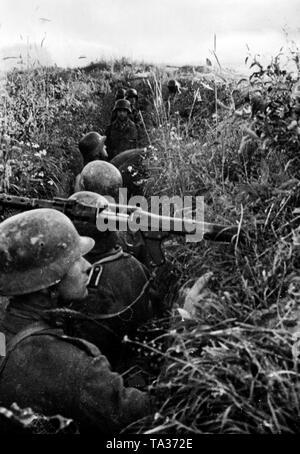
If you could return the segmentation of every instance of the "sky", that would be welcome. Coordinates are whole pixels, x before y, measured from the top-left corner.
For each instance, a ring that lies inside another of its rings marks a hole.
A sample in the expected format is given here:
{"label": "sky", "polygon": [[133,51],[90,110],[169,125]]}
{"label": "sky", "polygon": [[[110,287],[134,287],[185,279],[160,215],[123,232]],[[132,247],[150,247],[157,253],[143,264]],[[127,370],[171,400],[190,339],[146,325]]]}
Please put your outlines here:
{"label": "sky", "polygon": [[275,54],[289,40],[300,41],[300,0],[55,0],[0,0],[0,69],[17,61],[16,57],[22,52],[24,58],[35,59],[37,55],[41,63],[50,64],[56,63],[60,66],[81,66],[103,58],[125,57],[149,62],[175,65],[190,64],[202,65],[208,58],[213,60],[212,51],[216,34],[216,51],[222,66],[243,70],[248,46],[252,54],[259,53],[265,60]]}

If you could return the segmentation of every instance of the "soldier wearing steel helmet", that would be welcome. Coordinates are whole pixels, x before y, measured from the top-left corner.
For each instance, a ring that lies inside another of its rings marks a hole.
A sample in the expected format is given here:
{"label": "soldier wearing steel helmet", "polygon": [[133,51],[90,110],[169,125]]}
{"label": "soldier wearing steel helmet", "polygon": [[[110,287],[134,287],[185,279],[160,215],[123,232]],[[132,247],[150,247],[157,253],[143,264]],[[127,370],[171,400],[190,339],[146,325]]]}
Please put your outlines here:
{"label": "soldier wearing steel helmet", "polygon": [[125,98],[130,101],[131,105],[136,107],[137,106],[138,98],[138,93],[136,89],[132,88],[128,88],[126,91],[126,93]]}
{"label": "soldier wearing steel helmet", "polygon": [[139,108],[138,103],[138,93],[136,89],[132,88],[128,88],[126,92],[126,99],[130,102],[131,106],[131,113],[130,118],[136,125],[138,129],[138,135],[139,145],[141,146],[145,146],[149,145],[149,137],[148,137],[143,117]]}
{"label": "soldier wearing steel helmet", "polygon": [[[122,88],[118,88],[115,94],[115,103],[119,100],[124,100],[126,95],[126,89]],[[113,110],[111,114],[111,123],[115,121],[117,117],[117,110]]]}
{"label": "soldier wearing steel helmet", "polygon": [[108,127],[105,133],[107,138],[106,143],[109,160],[113,159],[117,155],[122,152],[126,150],[136,148],[139,146],[138,137],[138,131],[137,127],[134,122],[130,119],[130,115],[132,112],[131,105],[129,101],[125,99],[121,99],[115,102],[113,112],[117,113],[116,114],[116,118]]}
{"label": "soldier wearing steel helmet", "polygon": [[131,108],[131,113],[130,117],[134,123],[140,126],[141,121],[141,117],[139,112],[138,103],[138,93],[136,89],[130,88],[128,89],[127,89],[125,98],[130,102]]}
{"label": "soldier wearing steel helmet", "polygon": [[90,162],[98,159],[107,160],[108,156],[107,155],[106,148],[105,144],[106,136],[101,136],[98,132],[93,131],[86,134],[79,142],[79,149],[82,155],[84,164],[85,165]]}
{"label": "soldier wearing steel helmet", "polygon": [[[108,157],[105,144],[106,136],[101,136],[98,132],[93,131],[86,134],[79,142],[79,149],[82,156],[83,162],[83,166],[85,166],[90,162],[97,160],[102,160],[107,161]],[[80,172],[75,178],[74,188],[75,192],[78,185],[80,176]],[[74,192],[72,189],[70,193]]]}
{"label": "soldier wearing steel helmet", "polygon": [[181,88],[180,84],[177,80],[173,79],[170,79],[167,85],[169,93],[169,96],[173,96],[181,93]]}
{"label": "soldier wearing steel helmet", "polygon": [[[153,317],[154,313],[152,300],[155,296],[154,288],[150,284],[148,270],[133,256],[125,252],[119,244],[118,232],[110,231],[100,232],[96,226],[82,222],[76,222],[75,225],[80,234],[87,234],[95,240],[95,246],[87,256],[92,265],[89,287],[89,294],[84,300],[73,303],[73,308],[88,315],[88,320],[83,319],[74,324],[72,334],[86,339],[98,346],[114,367],[118,367],[122,358],[124,351],[121,344],[124,335],[130,335],[142,324]],[[74,194],[69,198],[76,200],[81,203],[94,206],[107,204],[105,198],[95,193],[87,191],[83,191]],[[95,320],[101,323],[96,324]]]}
{"label": "soldier wearing steel helmet", "polygon": [[21,407],[30,406],[33,410],[41,412],[45,415],[59,414],[77,421],[82,429],[97,429],[97,433],[113,433],[134,420],[144,415],[148,410],[149,401],[145,394],[133,388],[125,388],[121,377],[111,371],[109,363],[96,346],[82,339],[66,336],[63,330],[50,323],[47,312],[65,305],[71,300],[86,298],[90,263],[82,257],[93,248],[95,242],[92,238],[80,236],[73,224],[64,214],[52,209],[36,209],[10,217],[0,224],[0,294],[9,297],[9,302],[1,328],[6,337],[7,345],[6,356],[0,359],[0,405],[8,407],[15,401]]}
{"label": "soldier wearing steel helmet", "polygon": [[126,89],[122,88],[118,88],[118,89],[115,95],[115,101],[119,100],[120,99],[125,99],[126,93]]}
{"label": "soldier wearing steel helmet", "polygon": [[[93,161],[85,166],[79,177],[77,185],[75,189],[76,192],[85,191],[93,192],[105,197],[106,196],[112,197],[114,202],[119,203],[119,191],[123,186],[123,179],[121,173],[113,164],[102,161]],[[126,252],[129,252],[142,262],[146,262],[146,251],[144,246],[141,242],[137,231],[136,235],[132,235],[127,232],[119,232],[118,237],[118,243],[122,245]],[[129,184],[129,193],[131,188]],[[132,246],[128,247],[130,243]]]}
{"label": "soldier wearing steel helmet", "polygon": [[176,80],[171,78],[168,82],[167,87],[167,98],[165,99],[166,105],[166,112],[168,117],[170,117],[174,111],[174,107],[178,98],[178,97],[181,93],[181,87],[180,83]]}

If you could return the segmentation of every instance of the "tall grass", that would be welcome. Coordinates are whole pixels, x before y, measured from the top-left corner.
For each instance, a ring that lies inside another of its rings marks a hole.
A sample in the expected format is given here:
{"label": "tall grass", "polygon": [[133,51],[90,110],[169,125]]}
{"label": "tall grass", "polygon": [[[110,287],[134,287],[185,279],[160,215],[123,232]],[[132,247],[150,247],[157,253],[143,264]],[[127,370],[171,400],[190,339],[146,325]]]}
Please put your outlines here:
{"label": "tall grass", "polygon": [[[175,238],[167,249],[168,256],[179,273],[177,284],[190,288],[196,279],[208,271],[214,273],[208,289],[200,299],[194,320],[182,321],[175,308],[183,305],[182,299],[175,302],[173,316],[164,336],[165,346],[164,353],[152,346],[143,346],[146,355],[150,352],[165,362],[159,377],[149,388],[158,401],[156,415],[130,428],[145,433],[299,433],[299,427],[299,277],[299,246],[294,231],[299,225],[299,214],[293,212],[300,200],[299,159],[296,151],[300,144],[298,136],[290,133],[288,127],[293,117],[292,84],[282,69],[272,66],[261,73],[269,78],[269,86],[262,91],[269,108],[255,116],[245,116],[228,109],[219,112],[217,124],[211,119],[209,125],[196,140],[178,126],[177,117],[167,118],[156,109],[160,127],[153,131],[152,143],[155,143],[154,158],[150,165],[150,177],[147,188],[148,194],[187,195],[204,195],[206,220],[231,224],[241,223],[248,236],[248,243],[237,245],[204,243],[189,245]],[[161,98],[154,103],[161,107],[164,102]],[[160,90],[155,89],[152,94],[160,97]],[[282,107],[285,113],[284,117],[277,113]],[[283,84],[285,91],[278,91],[277,87]]]}
{"label": "tall grass", "polygon": [[[165,89],[169,74],[162,70],[153,70],[148,79],[134,79],[133,67],[112,73],[106,67],[72,71],[42,68],[22,73],[14,72],[8,75],[1,102],[1,157],[0,178],[1,190],[27,195],[48,197],[66,194],[79,166],[77,144],[80,137],[89,130],[103,132],[109,122],[116,86],[136,86],[140,93],[141,110],[150,144],[146,163],[149,176],[145,189],[145,195],[203,195],[205,202],[205,221],[241,225],[249,240],[244,244],[203,243],[189,244],[175,236],[165,247],[168,258],[177,273],[176,285],[169,289],[173,309],[168,326],[162,335],[163,349],[154,344],[139,345],[146,355],[152,353],[160,365],[160,374],[150,387],[156,403],[155,413],[129,429],[145,433],[299,433],[298,307],[299,303],[299,241],[297,231],[299,216],[294,210],[300,199],[299,164],[299,138],[296,131],[288,128],[294,114],[292,91],[293,84],[275,62],[249,81],[250,92],[258,84],[269,109],[249,116],[232,107],[232,92],[237,86],[231,81],[217,82],[217,78],[195,80],[193,76],[180,79],[184,91],[174,100],[169,113],[166,101]],[[185,290],[192,286],[196,279],[208,271],[213,273],[208,287],[201,297],[193,320],[182,320],[177,310],[183,306],[184,292],[176,293],[180,286]]]}

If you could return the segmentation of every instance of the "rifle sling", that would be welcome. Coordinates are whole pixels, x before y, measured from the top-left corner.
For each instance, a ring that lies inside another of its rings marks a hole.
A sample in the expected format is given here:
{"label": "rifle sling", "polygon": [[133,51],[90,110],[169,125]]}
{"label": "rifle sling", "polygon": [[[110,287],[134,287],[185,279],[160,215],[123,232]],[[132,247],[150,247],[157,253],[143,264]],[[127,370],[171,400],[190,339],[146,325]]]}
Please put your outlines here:
{"label": "rifle sling", "polygon": [[[96,320],[101,320],[110,319],[121,315],[131,308],[137,303],[138,303],[147,290],[151,283],[152,279],[147,280],[138,296],[127,306],[118,312],[109,314],[103,314],[92,317]],[[102,265],[106,263],[111,262],[125,256],[131,256],[125,253],[120,246],[117,251],[117,252],[111,255],[104,257],[93,264],[93,268],[96,267],[99,269],[97,271],[99,274],[100,277],[102,273]],[[98,284],[100,279],[99,279],[97,283]]]}
{"label": "rifle sling", "polygon": [[39,334],[43,335],[44,334],[50,334],[57,331],[57,329],[51,329],[45,322],[39,321],[29,326],[22,330],[18,333],[9,341],[7,345],[6,356],[1,358],[0,359],[0,378],[4,369],[9,358],[9,356],[16,347],[20,343],[27,338],[33,335]]}

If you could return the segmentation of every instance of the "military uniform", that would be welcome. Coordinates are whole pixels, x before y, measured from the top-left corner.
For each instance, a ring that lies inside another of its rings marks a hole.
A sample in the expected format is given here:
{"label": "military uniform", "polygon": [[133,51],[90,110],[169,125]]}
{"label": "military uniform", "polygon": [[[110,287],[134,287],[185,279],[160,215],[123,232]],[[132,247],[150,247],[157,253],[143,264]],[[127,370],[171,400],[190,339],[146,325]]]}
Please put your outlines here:
{"label": "military uniform", "polygon": [[[124,388],[123,381],[119,375],[112,372],[108,361],[94,345],[81,339],[66,336],[61,329],[53,328],[41,321],[38,315],[40,307],[47,308],[52,306],[50,299],[45,303],[46,296],[37,296],[28,303],[25,296],[20,297],[25,305],[20,306],[20,300],[14,304],[14,300],[8,305],[6,316],[3,323],[2,330],[13,347],[6,359],[0,375],[0,405],[9,406],[16,401],[21,408],[29,406],[35,410],[46,415],[60,414],[78,422],[81,430],[97,429],[97,433],[108,434],[114,433],[127,424],[145,415],[149,408],[148,398],[144,393],[132,388]],[[12,336],[18,332],[19,342],[12,344],[17,338]],[[40,298],[44,301],[36,300]]]}
{"label": "military uniform", "polygon": [[138,130],[134,122],[128,118],[127,120],[123,121],[117,119],[112,123],[108,127],[105,133],[106,137],[107,137],[106,142],[107,151],[109,159],[110,160],[120,153],[126,150],[136,148],[138,147]]}
{"label": "military uniform", "polygon": [[123,185],[128,189],[128,196],[130,197],[134,195],[143,195],[143,190],[145,178],[147,176],[145,166],[143,166],[143,160],[142,155],[145,151],[145,148],[138,148],[136,149],[128,150],[124,151],[113,158],[110,163],[114,165],[118,168],[121,173],[123,181]]}
{"label": "military uniform", "polygon": [[141,121],[141,117],[139,112],[141,111],[134,106],[131,107],[132,113],[130,114],[130,118],[136,125],[140,125]]}
{"label": "military uniform", "polygon": [[118,366],[122,355],[122,340],[125,335],[131,336],[135,331],[137,327],[153,317],[153,308],[149,297],[150,285],[148,272],[138,260],[129,254],[125,253],[120,246],[115,246],[111,251],[100,253],[93,251],[93,256],[97,261],[90,256],[89,260],[93,263],[89,286],[89,294],[83,302],[73,302],[72,308],[87,315],[89,319],[72,322],[72,335],[79,336],[97,345],[108,358],[114,368]]}
{"label": "military uniform", "polygon": [[[138,127],[142,127],[141,122],[140,110],[133,106],[131,106],[131,112],[129,115],[129,119],[135,123]],[[117,111],[113,111],[111,117],[111,123],[113,123],[117,118]]]}

